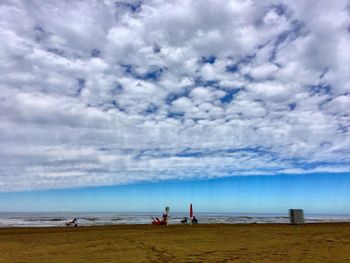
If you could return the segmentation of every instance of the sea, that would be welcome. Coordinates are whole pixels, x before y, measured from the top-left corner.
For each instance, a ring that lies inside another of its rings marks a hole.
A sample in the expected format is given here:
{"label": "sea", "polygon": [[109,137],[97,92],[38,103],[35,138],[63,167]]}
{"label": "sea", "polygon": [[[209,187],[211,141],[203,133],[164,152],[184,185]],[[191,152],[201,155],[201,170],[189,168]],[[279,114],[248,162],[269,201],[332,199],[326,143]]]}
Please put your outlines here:
{"label": "sea", "polygon": [[[138,213],[122,212],[56,212],[0,212],[0,227],[65,227],[65,223],[77,217],[79,227],[80,226],[122,225],[125,224],[151,224],[153,217],[162,217],[162,212],[140,212]],[[246,213],[196,213],[195,215],[199,222],[205,224],[244,224],[257,223],[261,224],[270,223],[289,223],[288,214]],[[350,222],[350,215],[320,214],[305,214],[305,219],[306,223],[348,222]],[[170,213],[169,224],[180,224],[183,217],[188,217],[188,213]]]}

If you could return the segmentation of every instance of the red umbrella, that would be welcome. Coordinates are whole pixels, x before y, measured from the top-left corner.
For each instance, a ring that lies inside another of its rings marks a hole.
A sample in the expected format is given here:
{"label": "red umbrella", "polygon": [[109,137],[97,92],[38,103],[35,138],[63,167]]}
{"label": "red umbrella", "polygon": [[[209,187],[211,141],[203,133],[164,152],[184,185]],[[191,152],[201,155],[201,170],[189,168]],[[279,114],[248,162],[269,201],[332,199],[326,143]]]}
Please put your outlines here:
{"label": "red umbrella", "polygon": [[193,211],[192,204],[190,204],[190,217],[192,220],[193,216]]}

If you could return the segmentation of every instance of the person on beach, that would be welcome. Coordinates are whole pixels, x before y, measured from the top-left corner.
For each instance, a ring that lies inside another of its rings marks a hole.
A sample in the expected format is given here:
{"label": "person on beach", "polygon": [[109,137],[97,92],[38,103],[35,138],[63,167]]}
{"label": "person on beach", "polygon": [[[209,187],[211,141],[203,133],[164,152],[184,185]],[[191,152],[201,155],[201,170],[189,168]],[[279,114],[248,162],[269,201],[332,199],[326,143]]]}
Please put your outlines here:
{"label": "person on beach", "polygon": [[67,227],[74,226],[72,227],[77,227],[78,225],[78,223],[77,218],[72,219],[74,220],[65,223]]}
{"label": "person on beach", "polygon": [[155,225],[168,225],[168,219],[169,211],[169,207],[167,207],[166,206],[165,211],[163,214],[162,220],[158,220],[160,219],[156,217],[155,220],[152,216],[153,221],[152,224]]}
{"label": "person on beach", "polygon": [[198,222],[197,218],[194,216],[193,215],[192,224],[197,224]]}

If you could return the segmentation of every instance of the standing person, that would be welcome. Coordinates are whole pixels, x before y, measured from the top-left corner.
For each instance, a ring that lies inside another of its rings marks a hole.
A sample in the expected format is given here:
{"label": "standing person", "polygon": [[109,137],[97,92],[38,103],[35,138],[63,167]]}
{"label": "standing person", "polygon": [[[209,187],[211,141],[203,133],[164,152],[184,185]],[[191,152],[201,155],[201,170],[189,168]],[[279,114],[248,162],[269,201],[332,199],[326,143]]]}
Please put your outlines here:
{"label": "standing person", "polygon": [[167,225],[168,223],[169,207],[167,207],[166,206],[165,211],[163,214],[163,221],[162,221],[164,225]]}

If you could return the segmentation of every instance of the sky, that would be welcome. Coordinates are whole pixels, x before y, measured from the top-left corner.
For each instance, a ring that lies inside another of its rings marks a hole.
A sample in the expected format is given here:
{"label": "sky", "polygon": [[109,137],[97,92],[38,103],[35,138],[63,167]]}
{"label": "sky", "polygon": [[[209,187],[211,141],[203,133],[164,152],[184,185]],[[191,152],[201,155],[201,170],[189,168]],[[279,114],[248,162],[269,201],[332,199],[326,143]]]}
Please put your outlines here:
{"label": "sky", "polygon": [[[199,184],[208,181],[215,192],[222,186],[216,181],[240,182],[238,178],[253,180],[250,192],[272,179],[287,183],[289,176],[300,176],[326,188],[327,184],[321,182],[326,174],[328,185],[339,185],[339,178],[348,186],[350,178],[350,5],[348,1],[338,0],[282,1],[225,0],[205,1],[184,0],[172,1],[159,0],[139,1],[83,1],[3,0],[0,4],[0,188],[3,198],[13,193],[47,191],[53,194],[60,189],[74,189],[78,192],[97,187],[102,191],[111,186],[132,189],[144,184],[152,191],[154,184],[167,184],[174,181],[186,188],[188,184]],[[350,196],[331,187],[340,199]],[[208,194],[199,191],[197,195],[207,199]]]}
{"label": "sky", "polygon": [[171,180],[151,183],[147,182],[124,185],[52,190],[0,193],[0,212],[156,212],[160,213],[166,206],[170,206],[170,212],[188,212],[190,203],[192,203],[195,213],[264,213],[288,214],[290,208],[302,208],[306,215],[317,214],[343,214],[350,215],[350,182],[348,174],[338,173],[340,174],[311,174],[307,176],[297,175],[252,176],[237,176],[213,179],[193,180]]}

